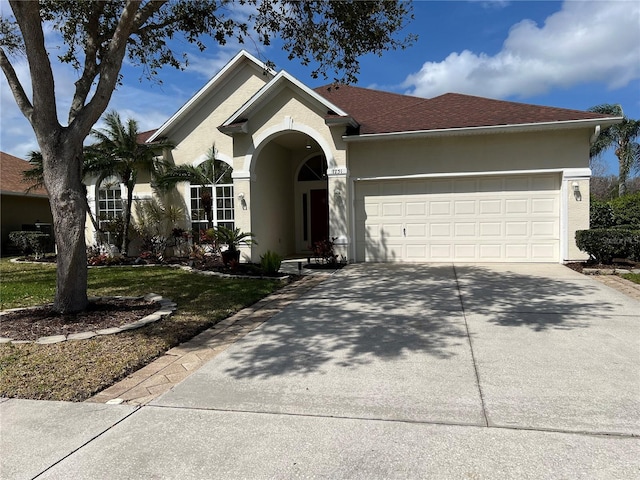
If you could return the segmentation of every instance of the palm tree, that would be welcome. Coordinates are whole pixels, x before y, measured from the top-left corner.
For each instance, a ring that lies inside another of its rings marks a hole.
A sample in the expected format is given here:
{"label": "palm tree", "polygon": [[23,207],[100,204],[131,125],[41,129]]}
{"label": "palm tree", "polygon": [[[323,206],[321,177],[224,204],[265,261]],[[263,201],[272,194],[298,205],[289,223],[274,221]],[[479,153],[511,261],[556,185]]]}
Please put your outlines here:
{"label": "palm tree", "polygon": [[126,256],[129,245],[129,229],[131,222],[131,217],[134,187],[137,183],[138,174],[142,171],[148,171],[153,175],[162,161],[156,158],[159,152],[166,148],[174,147],[170,142],[159,142],[150,145],[138,142],[139,129],[137,121],[129,118],[124,124],[116,111],[110,111],[105,118],[105,128],[92,130],[92,136],[98,141],[88,148],[88,171],[97,173],[96,189],[104,179],[114,176],[122,182],[127,189],[127,199],[125,204],[121,251]]}
{"label": "palm tree", "polygon": [[197,166],[186,165],[172,166],[167,166],[162,173],[157,174],[155,178],[155,186],[161,190],[166,191],[174,187],[181,182],[188,182],[193,185],[200,185],[200,204],[205,214],[205,219],[207,220],[208,228],[211,228],[213,223],[213,193],[208,185],[216,185],[222,183],[232,183],[231,175],[232,169],[229,165],[222,161],[215,158],[216,154],[215,146],[207,151],[207,156],[204,162]]}
{"label": "palm tree", "polygon": [[614,116],[623,116],[622,122],[604,129],[596,141],[591,147],[590,154],[591,158],[597,157],[611,147],[615,147],[615,153],[619,162],[618,191],[619,196],[625,195],[627,190],[626,186],[627,180],[633,169],[640,169],[640,145],[636,140],[640,134],[640,120],[634,120],[624,116],[621,105],[603,104],[588,109],[592,112],[606,114]]}
{"label": "palm tree", "polygon": [[[31,165],[31,169],[23,171],[23,181],[29,184],[25,191],[27,193],[37,188],[44,187],[43,164],[43,160],[41,152],[37,151],[31,151],[28,157],[28,161]],[[86,193],[86,184],[85,186],[85,194],[84,198],[86,203],[86,209],[97,235],[97,240],[99,244],[103,243],[104,235],[89,206],[88,199]],[[90,168],[85,157],[83,164],[83,172],[86,173]]]}

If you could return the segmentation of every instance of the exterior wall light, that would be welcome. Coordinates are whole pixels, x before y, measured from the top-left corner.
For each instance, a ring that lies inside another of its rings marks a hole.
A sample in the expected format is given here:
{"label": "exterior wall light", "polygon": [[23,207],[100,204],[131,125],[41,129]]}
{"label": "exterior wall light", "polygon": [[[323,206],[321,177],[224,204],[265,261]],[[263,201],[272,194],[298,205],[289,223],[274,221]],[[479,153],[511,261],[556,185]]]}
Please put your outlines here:
{"label": "exterior wall light", "polygon": [[245,199],[245,194],[241,192],[241,193],[238,194],[238,199],[240,203],[243,210],[247,210],[247,203]]}
{"label": "exterior wall light", "polygon": [[581,193],[579,188],[579,184],[577,181],[573,181],[575,182],[572,182],[572,187],[574,195],[574,197],[576,200],[577,201],[581,201],[582,199]]}

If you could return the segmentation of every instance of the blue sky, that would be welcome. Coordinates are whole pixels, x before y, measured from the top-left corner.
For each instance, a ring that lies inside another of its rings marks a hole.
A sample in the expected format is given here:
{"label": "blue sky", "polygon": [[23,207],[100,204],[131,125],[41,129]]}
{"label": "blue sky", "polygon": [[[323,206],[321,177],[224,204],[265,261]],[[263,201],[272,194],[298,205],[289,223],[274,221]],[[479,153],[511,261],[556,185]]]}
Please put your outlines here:
{"label": "blue sky", "polygon": [[[358,85],[378,89],[426,97],[433,97],[450,91],[521,102],[584,110],[600,103],[620,103],[629,117],[640,119],[640,2],[632,0],[594,1],[414,1],[415,19],[406,29],[419,35],[419,41],[407,50],[386,53],[381,57],[369,55],[362,58]],[[301,66],[296,60],[288,61],[276,42],[268,48],[231,43],[222,48],[211,42],[209,49],[202,53],[178,42],[175,49],[190,52],[191,64],[184,72],[166,68],[160,72],[161,86],[140,79],[141,72],[128,65],[123,68],[124,84],[114,95],[109,108],[118,110],[122,116],[138,119],[142,130],[157,128],[178,109],[242,47],[262,59],[275,62],[277,70],[284,69],[312,88],[329,82],[310,78],[311,68]],[[4,77],[0,75],[1,128],[0,149],[21,157],[37,147],[29,126],[15,106]],[[76,74],[68,68],[54,65],[61,118],[65,118]],[[607,154],[603,162],[604,173],[614,173],[615,156]],[[19,74],[26,74],[24,62],[17,61],[16,68]],[[52,31],[47,36],[53,48],[56,38]],[[0,4],[4,15],[9,9],[3,0]]]}

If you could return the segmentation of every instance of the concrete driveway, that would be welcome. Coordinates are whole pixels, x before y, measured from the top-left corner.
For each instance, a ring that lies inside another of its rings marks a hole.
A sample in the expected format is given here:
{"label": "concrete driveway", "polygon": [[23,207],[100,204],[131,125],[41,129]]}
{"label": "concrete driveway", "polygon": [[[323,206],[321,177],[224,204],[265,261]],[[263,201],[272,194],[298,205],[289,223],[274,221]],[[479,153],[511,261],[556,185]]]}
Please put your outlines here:
{"label": "concrete driveway", "polygon": [[[40,478],[585,478],[640,478],[640,303],[561,265],[359,265],[346,267],[224,352],[152,404],[138,409],[122,406],[91,406],[103,410],[86,412],[88,405],[61,404],[72,416],[92,418],[94,432],[70,435],[68,445]],[[33,436],[33,421],[23,420],[38,402],[1,402],[3,452],[9,435],[15,438]],[[48,402],[44,408],[57,411],[38,420],[65,439],[58,403]]]}

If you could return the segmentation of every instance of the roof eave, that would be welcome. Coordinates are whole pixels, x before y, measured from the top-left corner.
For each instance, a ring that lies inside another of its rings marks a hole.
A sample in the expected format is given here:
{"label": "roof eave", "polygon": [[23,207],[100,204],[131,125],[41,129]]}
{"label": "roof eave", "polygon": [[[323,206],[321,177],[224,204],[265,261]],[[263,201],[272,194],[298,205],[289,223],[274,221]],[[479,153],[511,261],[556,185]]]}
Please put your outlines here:
{"label": "roof eave", "polygon": [[232,136],[237,133],[248,133],[248,121],[244,120],[246,121],[238,122],[228,125],[222,125],[217,127],[220,132],[229,136]]}
{"label": "roof eave", "polygon": [[563,130],[601,126],[599,127],[604,128],[621,122],[624,117],[608,117],[604,118],[576,120],[565,121],[543,122],[520,124],[493,125],[489,126],[466,127],[426,130],[393,132],[355,135],[346,135],[342,137],[345,142],[354,142],[374,140],[416,138],[451,136],[463,136],[502,133],[514,133],[540,131]]}
{"label": "roof eave", "polygon": [[0,190],[0,195],[12,196],[27,197],[32,198],[47,199],[49,198],[48,194],[36,193],[28,192],[30,193],[24,192],[8,191],[4,190]]}
{"label": "roof eave", "polygon": [[325,117],[325,124],[330,127],[335,126],[346,126],[356,128],[359,126],[358,122],[354,118],[350,116],[341,116],[337,117],[333,116],[331,117]]}

